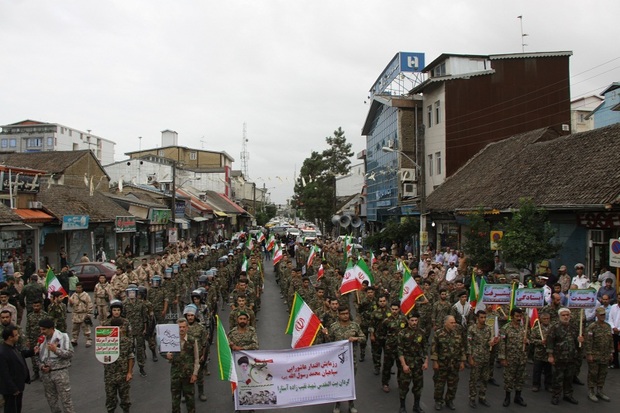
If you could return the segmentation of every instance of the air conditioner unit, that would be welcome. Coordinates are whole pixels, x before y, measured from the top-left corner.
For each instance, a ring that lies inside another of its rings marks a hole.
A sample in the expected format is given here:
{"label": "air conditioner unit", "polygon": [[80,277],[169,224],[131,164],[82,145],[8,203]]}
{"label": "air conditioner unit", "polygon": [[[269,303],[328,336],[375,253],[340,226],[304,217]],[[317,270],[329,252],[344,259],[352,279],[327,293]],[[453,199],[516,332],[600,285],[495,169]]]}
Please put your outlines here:
{"label": "air conditioner unit", "polygon": [[38,201],[30,201],[29,204],[29,209],[42,209],[43,207],[43,206],[42,202]]}
{"label": "air conditioner unit", "polygon": [[416,171],[415,169],[403,168],[405,169],[401,169],[401,180],[404,182],[416,182],[417,180],[416,175]]}
{"label": "air conditioner unit", "polygon": [[415,183],[404,183],[403,186],[402,196],[405,197],[416,197],[418,196],[417,191],[417,184]]}

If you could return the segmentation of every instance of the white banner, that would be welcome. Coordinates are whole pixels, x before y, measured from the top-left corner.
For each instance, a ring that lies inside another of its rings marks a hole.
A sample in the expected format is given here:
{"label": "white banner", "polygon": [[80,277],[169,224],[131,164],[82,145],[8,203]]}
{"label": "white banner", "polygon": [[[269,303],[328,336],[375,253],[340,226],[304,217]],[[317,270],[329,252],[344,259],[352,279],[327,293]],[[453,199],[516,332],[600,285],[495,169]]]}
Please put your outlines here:
{"label": "white banner", "polygon": [[351,343],[347,341],[323,344],[299,349],[277,350],[235,351],[233,356],[239,382],[235,394],[235,410],[253,410],[282,408],[329,403],[352,400],[356,398],[355,388],[353,351]]}

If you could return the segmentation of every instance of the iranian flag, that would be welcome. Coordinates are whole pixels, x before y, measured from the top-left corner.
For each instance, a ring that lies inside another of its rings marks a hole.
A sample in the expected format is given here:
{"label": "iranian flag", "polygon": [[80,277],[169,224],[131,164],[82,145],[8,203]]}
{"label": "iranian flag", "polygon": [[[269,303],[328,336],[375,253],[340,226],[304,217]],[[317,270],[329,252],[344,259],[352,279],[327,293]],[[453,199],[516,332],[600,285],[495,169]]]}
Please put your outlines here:
{"label": "iranian flag", "polygon": [[406,315],[414,308],[417,298],[423,295],[423,291],[417,283],[412,276],[410,271],[408,270],[403,273],[403,284],[401,288],[400,295],[400,307],[402,312]]}
{"label": "iranian flag", "polygon": [[348,293],[352,291],[359,290],[359,284],[356,277],[355,272],[356,266],[351,259],[348,262],[343,278],[340,288],[340,293],[344,294]]}
{"label": "iranian flag", "polygon": [[323,277],[324,273],[324,268],[322,264],[321,264],[318,270],[317,275],[317,281],[318,281]]}
{"label": "iranian flag", "polygon": [[[475,280],[475,275],[472,275],[470,288],[469,295],[469,303],[472,309],[475,309],[478,304],[478,301],[480,301],[481,294],[484,290],[486,283],[485,279],[483,277],[479,286]],[[483,304],[481,300],[480,304]]]}
{"label": "iranian flag", "polygon": [[529,318],[530,328],[533,329],[538,321],[539,322],[540,322],[537,308],[530,308],[529,310],[528,308]]}
{"label": "iranian flag", "polygon": [[371,265],[375,264],[377,261],[378,263],[378,261],[375,255],[374,254],[374,253],[371,249]]}
{"label": "iranian flag", "polygon": [[246,248],[252,251],[254,246],[254,241],[252,237],[248,233],[246,243]]}
{"label": "iranian flag", "polygon": [[259,237],[258,238],[257,242],[260,243],[262,243],[266,238],[264,233],[262,232],[261,232]]}
{"label": "iranian flag", "polygon": [[286,333],[287,334],[292,334],[292,340],[291,347],[296,349],[297,348],[307,347],[312,345],[318,333],[322,326],[319,319],[301,297],[298,293],[295,293]]}
{"label": "iranian flag", "polygon": [[273,265],[275,265],[281,261],[283,257],[283,255],[282,250],[280,246],[276,245],[275,248],[275,250],[273,258]]}
{"label": "iranian flag", "polygon": [[63,295],[61,298],[65,298],[68,294],[64,289],[55,275],[51,267],[49,267],[46,275],[46,279],[45,283],[48,295],[48,298],[51,298],[51,293],[55,291],[61,291]]}
{"label": "iranian flag", "polygon": [[244,255],[244,259],[242,264],[241,267],[241,271],[243,272],[247,272],[248,266],[248,261],[247,256]]}
{"label": "iranian flag", "polygon": [[234,361],[228,339],[220,318],[216,314],[217,328],[217,341],[218,363],[220,374],[220,379],[223,381],[228,381],[231,383],[232,391],[236,389],[238,380],[236,371],[234,365]]}
{"label": "iranian flag", "polygon": [[313,262],[317,255],[319,251],[319,249],[317,246],[313,246],[313,247],[307,261],[306,267],[308,268],[311,267]]}
{"label": "iranian flag", "polygon": [[273,234],[271,235],[270,235],[268,240],[267,241],[266,249],[269,251],[271,251],[275,246],[275,238]]}

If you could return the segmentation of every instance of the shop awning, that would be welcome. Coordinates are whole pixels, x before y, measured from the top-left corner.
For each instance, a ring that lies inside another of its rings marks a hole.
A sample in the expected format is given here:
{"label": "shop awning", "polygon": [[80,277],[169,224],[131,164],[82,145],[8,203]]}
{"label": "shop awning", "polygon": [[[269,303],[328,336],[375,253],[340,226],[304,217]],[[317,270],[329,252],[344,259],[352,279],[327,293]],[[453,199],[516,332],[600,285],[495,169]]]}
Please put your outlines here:
{"label": "shop awning", "polygon": [[193,221],[198,222],[203,222],[208,220],[208,219],[204,217],[198,216],[199,217],[195,217],[194,216]]}
{"label": "shop awning", "polygon": [[213,213],[218,217],[228,217],[231,216],[226,213],[221,211],[214,210]]}
{"label": "shop awning", "polygon": [[25,223],[43,223],[50,222],[56,218],[40,210],[30,209],[15,209],[14,212],[20,216]]}
{"label": "shop awning", "polygon": [[185,219],[181,218],[175,218],[174,221],[174,223],[179,224],[189,225],[189,221]]}

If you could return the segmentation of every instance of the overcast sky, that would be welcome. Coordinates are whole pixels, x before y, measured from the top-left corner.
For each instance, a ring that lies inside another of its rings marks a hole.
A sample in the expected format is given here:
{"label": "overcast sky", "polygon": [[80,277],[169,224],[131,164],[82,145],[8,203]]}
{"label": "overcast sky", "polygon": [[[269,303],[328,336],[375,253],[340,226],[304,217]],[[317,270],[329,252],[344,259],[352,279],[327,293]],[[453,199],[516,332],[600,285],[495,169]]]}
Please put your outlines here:
{"label": "overcast sky", "polygon": [[239,170],[243,123],[247,123],[249,174],[261,187],[264,182],[275,202],[283,203],[292,193],[294,175],[311,151],[325,149],[325,138],[341,125],[356,154],[366,146],[361,130],[368,108],[364,102],[374,81],[397,51],[425,52],[427,64],[442,53],[487,54],[521,52],[519,14],[523,16],[526,52],[571,50],[571,97],[600,93],[612,81],[620,81],[620,54],[617,44],[620,0],[603,0],[588,2],[569,0],[472,0],[435,2],[374,0],[285,0],[167,1],[1,0],[0,5],[0,125],[28,119],[64,124],[117,142],[115,159],[125,159],[124,153],[138,149],[140,135],[143,149],[160,145],[161,130],[172,129],[179,133],[179,145],[227,152],[235,159],[234,168]]}

